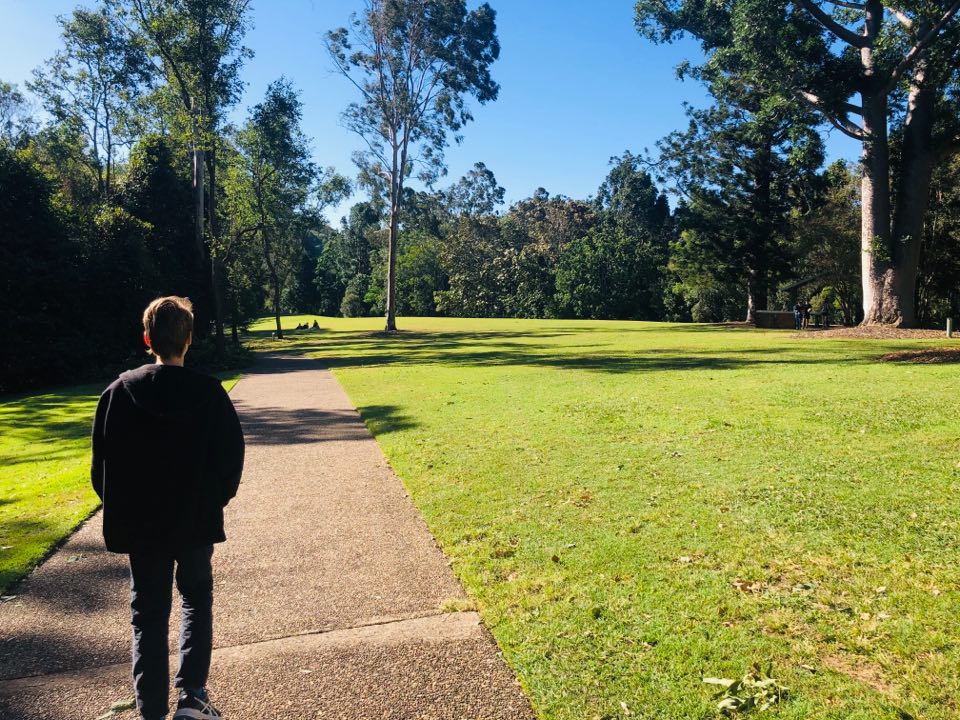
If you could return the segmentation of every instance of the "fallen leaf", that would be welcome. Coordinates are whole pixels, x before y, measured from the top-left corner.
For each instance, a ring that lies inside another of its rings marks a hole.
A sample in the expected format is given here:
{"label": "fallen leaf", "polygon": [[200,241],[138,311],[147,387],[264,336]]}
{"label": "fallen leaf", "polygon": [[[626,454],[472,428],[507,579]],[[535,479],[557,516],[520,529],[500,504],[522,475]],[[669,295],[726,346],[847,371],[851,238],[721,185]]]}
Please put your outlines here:
{"label": "fallen leaf", "polygon": [[716,685],[724,687],[728,687],[733,684],[734,681],[729,679],[712,677],[704,677],[703,682],[707,684]]}
{"label": "fallen leaf", "polygon": [[757,593],[761,592],[763,588],[762,583],[755,581],[749,581],[738,578],[732,582],[734,587],[743,592],[752,593]]}

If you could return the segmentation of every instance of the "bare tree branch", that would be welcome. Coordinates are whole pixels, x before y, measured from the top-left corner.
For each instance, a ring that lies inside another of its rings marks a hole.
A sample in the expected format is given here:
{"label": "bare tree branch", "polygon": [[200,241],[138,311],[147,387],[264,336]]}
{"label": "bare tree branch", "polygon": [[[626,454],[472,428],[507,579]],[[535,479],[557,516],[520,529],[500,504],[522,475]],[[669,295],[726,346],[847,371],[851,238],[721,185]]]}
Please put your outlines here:
{"label": "bare tree branch", "polygon": [[866,140],[866,134],[862,127],[853,122],[847,117],[838,117],[826,110],[821,100],[815,95],[806,91],[798,90],[797,94],[800,99],[823,116],[832,126],[855,140],[862,141]]}
{"label": "bare tree branch", "polygon": [[895,16],[898,21],[907,29],[912,29],[914,22],[902,11],[895,7],[887,5],[885,9]]}
{"label": "bare tree branch", "polygon": [[850,9],[861,11],[865,10],[866,8],[865,4],[856,2],[852,2],[844,0],[829,0],[833,5]]}
{"label": "bare tree branch", "polygon": [[823,26],[837,37],[852,46],[860,48],[867,47],[869,41],[864,36],[857,33],[842,25],[832,18],[830,14],[826,12],[813,0],[797,0],[797,2],[811,13]]}
{"label": "bare tree branch", "polygon": [[955,0],[939,19],[915,44],[892,72],[888,81],[883,90],[883,95],[891,92],[903,76],[916,62],[920,56],[936,39],[943,27],[955,17],[960,7],[960,0]]}

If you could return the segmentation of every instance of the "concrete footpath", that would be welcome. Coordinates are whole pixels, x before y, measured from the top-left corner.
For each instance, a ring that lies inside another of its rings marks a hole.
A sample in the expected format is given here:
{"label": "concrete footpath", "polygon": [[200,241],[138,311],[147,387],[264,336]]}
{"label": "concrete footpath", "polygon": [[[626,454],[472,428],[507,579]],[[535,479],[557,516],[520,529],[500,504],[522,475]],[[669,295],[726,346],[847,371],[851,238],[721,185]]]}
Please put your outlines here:
{"label": "concrete footpath", "polygon": [[[312,360],[281,357],[264,360],[231,391],[247,438],[247,460],[241,488],[225,514],[228,540],[215,551],[215,648],[209,685],[213,699],[227,720],[347,719],[464,720],[533,718],[529,705],[478,616],[473,612],[442,613],[441,605],[464,595],[422,519],[337,381]],[[130,634],[126,559],[103,550],[99,512],[14,591],[16,599],[0,604],[0,718],[7,720],[92,720],[107,713],[113,704],[132,697],[129,663]],[[178,605],[175,597],[170,650],[176,651]],[[123,720],[138,717],[130,710],[112,715]]]}

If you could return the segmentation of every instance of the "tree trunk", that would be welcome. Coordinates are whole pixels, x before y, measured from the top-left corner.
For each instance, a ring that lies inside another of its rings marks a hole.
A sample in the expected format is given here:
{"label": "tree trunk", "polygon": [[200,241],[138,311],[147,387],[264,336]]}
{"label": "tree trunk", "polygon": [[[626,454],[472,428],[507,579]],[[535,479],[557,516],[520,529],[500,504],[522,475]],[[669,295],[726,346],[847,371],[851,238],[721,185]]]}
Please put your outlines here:
{"label": "tree trunk", "polygon": [[753,323],[756,321],[756,310],[768,310],[768,288],[766,272],[759,272],[755,270],[748,271],[747,286],[747,307],[746,322]]}
{"label": "tree trunk", "polygon": [[398,240],[399,216],[399,208],[402,185],[403,161],[398,158],[399,149],[395,144],[393,148],[393,165],[391,175],[390,220],[388,238],[388,252],[385,311],[386,321],[385,332],[396,332],[396,259]]}
{"label": "tree trunk", "polygon": [[745,321],[748,323],[756,323],[756,311],[757,309],[752,290],[752,284],[750,280],[748,280],[747,289],[747,309]]}
{"label": "tree trunk", "polygon": [[276,327],[276,335],[277,339],[283,339],[283,333],[281,325],[280,298],[281,293],[278,279],[276,273],[273,273],[274,295],[274,312]]}
{"label": "tree trunk", "polygon": [[387,272],[386,321],[385,332],[396,332],[396,263],[398,228],[398,210],[397,203],[394,199],[391,203],[389,234],[388,239],[388,257]]}
{"label": "tree trunk", "polygon": [[863,176],[861,182],[861,264],[863,291],[864,325],[887,323],[891,321],[887,306],[888,271],[890,267],[890,252],[891,248],[890,223],[889,147],[887,129],[887,100],[885,96],[872,97],[864,92],[863,99],[863,123],[865,136],[862,153]]}
{"label": "tree trunk", "polygon": [[[195,218],[196,272],[196,277],[200,288],[206,287],[209,283],[207,267],[207,254],[204,235],[205,211],[205,173],[204,152],[194,144],[192,155],[193,186],[192,184]],[[208,328],[209,310],[205,308],[198,308],[195,332],[200,337],[208,337]]]}
{"label": "tree trunk", "polygon": [[[223,279],[225,275],[222,260],[211,250],[211,261],[210,265],[212,298],[215,326],[215,349],[217,357],[223,357],[225,350],[224,319],[224,304]],[[212,239],[219,240],[219,221],[217,216],[216,199],[216,157],[215,150],[211,149],[205,156],[209,178],[209,216]]]}
{"label": "tree trunk", "polygon": [[276,265],[272,259],[271,252],[272,245],[269,232],[266,226],[264,209],[261,203],[259,210],[262,226],[261,230],[263,247],[263,255],[271,280],[273,292],[273,296],[274,314],[276,326],[276,339],[283,339],[283,334],[280,317],[280,301],[281,291],[279,275]]}
{"label": "tree trunk", "polygon": [[753,183],[751,202],[751,210],[752,216],[749,229],[751,246],[748,255],[747,280],[747,322],[755,322],[755,314],[757,310],[766,310],[768,307],[770,247],[773,241],[773,231],[771,205],[771,191],[773,175],[772,161],[773,153],[773,134],[771,128],[765,128],[763,143],[757,148],[752,165]]}
{"label": "tree trunk", "polygon": [[240,344],[238,328],[239,323],[239,319],[236,301],[234,301],[231,306],[231,337],[232,343],[235,348],[239,348]]}
{"label": "tree trunk", "polygon": [[195,210],[195,239],[200,267],[202,267],[206,257],[206,249],[204,237],[205,211],[205,166],[204,151],[194,146],[192,162],[193,166],[193,190]]}
{"label": "tree trunk", "polygon": [[934,161],[932,142],[935,94],[932,88],[924,85],[925,65],[922,61],[917,68],[909,94],[901,157],[900,175],[897,187],[893,221],[891,274],[888,306],[895,308],[894,323],[906,327],[916,325],[916,287],[925,217],[928,209]]}

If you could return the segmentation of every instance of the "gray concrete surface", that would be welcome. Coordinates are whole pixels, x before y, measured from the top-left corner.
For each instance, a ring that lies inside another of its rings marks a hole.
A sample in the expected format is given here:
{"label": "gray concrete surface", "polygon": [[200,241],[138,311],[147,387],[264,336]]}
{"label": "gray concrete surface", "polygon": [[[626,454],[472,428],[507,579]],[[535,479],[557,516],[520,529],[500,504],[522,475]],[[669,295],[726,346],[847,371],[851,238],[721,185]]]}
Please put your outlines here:
{"label": "gray concrete surface", "polygon": [[[215,652],[209,687],[227,718],[335,718],[488,719],[533,717],[528,704],[475,613],[443,614],[441,604],[464,595],[415,507],[335,378],[311,360],[271,357],[244,376],[231,393],[247,436],[247,462],[240,491],[226,511],[227,542],[215,551]],[[125,558],[103,551],[98,513],[14,591],[17,597],[0,605],[0,716],[6,720],[97,718],[130,692],[128,582]],[[171,651],[176,650],[176,621],[171,626]]]}

